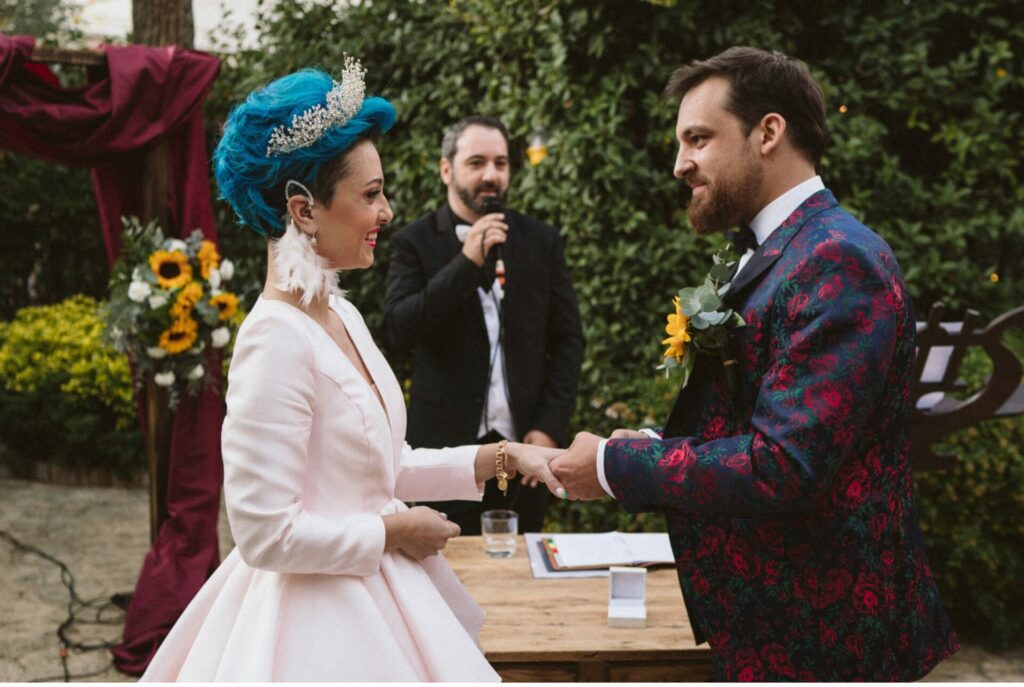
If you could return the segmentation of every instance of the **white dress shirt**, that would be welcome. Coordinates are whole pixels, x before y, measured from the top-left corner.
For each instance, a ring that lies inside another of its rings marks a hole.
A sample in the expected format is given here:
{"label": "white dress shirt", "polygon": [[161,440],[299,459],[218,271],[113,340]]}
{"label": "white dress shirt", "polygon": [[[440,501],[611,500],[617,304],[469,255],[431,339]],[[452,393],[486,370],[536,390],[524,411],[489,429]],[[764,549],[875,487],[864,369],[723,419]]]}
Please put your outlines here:
{"label": "white dress shirt", "polygon": [[[770,236],[796,209],[813,194],[825,188],[822,179],[816,175],[796,185],[769,203],[752,219],[750,226],[760,247]],[[614,497],[607,481],[604,470],[604,452],[607,440],[600,441],[596,454],[598,480],[605,492]],[[748,250],[740,259],[736,274],[740,273],[753,255],[755,250]],[[660,438],[656,433],[648,429],[641,430],[653,438]]]}
{"label": "white dress shirt", "polygon": [[[482,414],[477,437],[483,437],[492,429],[508,439],[517,439],[514,427],[505,384],[504,357],[499,338],[500,328],[500,303],[504,294],[500,284],[496,277],[489,291],[477,287],[489,341],[489,361],[493,361],[490,366],[490,378],[487,392],[488,396]],[[470,225],[458,224],[455,228],[457,238],[463,243],[470,229]]]}

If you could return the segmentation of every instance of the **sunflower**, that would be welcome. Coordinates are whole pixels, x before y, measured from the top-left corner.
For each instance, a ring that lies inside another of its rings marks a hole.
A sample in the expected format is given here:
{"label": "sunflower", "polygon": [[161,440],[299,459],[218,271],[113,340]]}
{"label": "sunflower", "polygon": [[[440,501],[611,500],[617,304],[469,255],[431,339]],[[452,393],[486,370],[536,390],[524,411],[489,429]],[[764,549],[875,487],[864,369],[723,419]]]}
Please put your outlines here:
{"label": "sunflower", "polygon": [[229,319],[235,314],[239,301],[237,296],[229,292],[223,292],[210,298],[210,304],[218,308],[220,312],[219,319],[223,321]]}
{"label": "sunflower", "polygon": [[688,331],[689,318],[683,315],[681,311],[679,297],[673,299],[676,312],[668,315],[665,331],[669,336],[660,343],[669,347],[664,354],[664,358],[675,358],[676,362],[680,365],[685,354],[686,343],[691,341],[691,337]]}
{"label": "sunflower", "polygon": [[184,319],[190,316],[195,305],[199,301],[203,294],[202,288],[198,282],[190,281],[180,291],[170,312],[175,319]]}
{"label": "sunflower", "polygon": [[198,258],[200,265],[200,271],[202,278],[208,280],[211,270],[215,269],[219,266],[220,256],[215,244],[208,240],[202,240],[198,253]]}
{"label": "sunflower", "polygon": [[195,320],[189,319],[178,319],[173,322],[170,328],[166,330],[160,335],[159,346],[169,353],[173,355],[186,351],[192,346],[197,337],[198,326]]}
{"label": "sunflower", "polygon": [[168,289],[181,287],[190,281],[192,277],[192,270],[187,257],[183,252],[177,250],[173,251],[157,250],[149,258],[149,264],[157,279],[158,284],[161,288]]}

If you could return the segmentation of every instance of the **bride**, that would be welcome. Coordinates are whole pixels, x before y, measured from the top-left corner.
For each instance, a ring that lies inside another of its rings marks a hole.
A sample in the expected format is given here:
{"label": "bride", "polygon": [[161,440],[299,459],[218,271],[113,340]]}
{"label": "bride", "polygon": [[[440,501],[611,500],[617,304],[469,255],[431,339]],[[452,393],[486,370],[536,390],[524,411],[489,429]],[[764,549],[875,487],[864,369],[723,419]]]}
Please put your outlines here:
{"label": "bride", "polygon": [[481,498],[485,480],[520,473],[543,480],[553,492],[560,486],[546,465],[558,451],[514,443],[413,450],[404,442],[406,419],[402,390],[355,307],[336,289],[336,270],[369,268],[384,225],[392,220],[374,137],[387,131],[396,120],[392,105],[380,98],[364,98],[363,69],[348,59],[340,83],[320,70],[304,69],[257,90],[230,114],[215,154],[215,175],[222,195],[233,207],[240,222],[270,239],[266,285],[239,332],[230,369],[222,444],[225,472],[225,500],[235,547],[184,612],[153,659],[143,681],[497,681],[475,640],[484,616],[439,552],[460,530],[441,513],[422,505],[410,509],[402,502]]}

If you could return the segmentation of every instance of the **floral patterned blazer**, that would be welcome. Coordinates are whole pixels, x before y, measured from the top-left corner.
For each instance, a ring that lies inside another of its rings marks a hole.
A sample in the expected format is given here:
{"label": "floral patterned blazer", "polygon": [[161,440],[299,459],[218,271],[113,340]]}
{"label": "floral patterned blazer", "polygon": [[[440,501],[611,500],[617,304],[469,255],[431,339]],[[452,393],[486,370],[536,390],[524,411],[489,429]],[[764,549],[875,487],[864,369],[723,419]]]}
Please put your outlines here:
{"label": "floral patterned blazer", "polygon": [[689,617],[699,641],[709,641],[718,680],[916,680],[959,647],[927,564],[915,504],[910,459],[911,390],[915,351],[915,321],[903,278],[889,245],[839,207],[832,193],[824,189],[808,198],[760,247],[732,284],[725,301],[743,315],[747,325],[730,332],[739,369],[731,394],[720,359],[702,356],[678,398],[660,440],[610,440],[604,454],[605,475],[615,496],[628,512],[665,512]]}

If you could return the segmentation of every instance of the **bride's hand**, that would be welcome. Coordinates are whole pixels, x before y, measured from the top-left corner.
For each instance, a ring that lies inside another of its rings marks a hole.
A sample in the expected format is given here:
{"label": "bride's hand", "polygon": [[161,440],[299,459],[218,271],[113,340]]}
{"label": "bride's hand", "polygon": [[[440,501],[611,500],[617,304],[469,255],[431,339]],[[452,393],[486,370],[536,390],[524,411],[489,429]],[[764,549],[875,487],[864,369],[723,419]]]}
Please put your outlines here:
{"label": "bride's hand", "polygon": [[556,457],[564,453],[563,449],[545,447],[541,446],[510,442],[506,448],[509,458],[509,466],[512,471],[520,473],[529,478],[535,478],[546,485],[550,492],[560,497],[563,490],[561,484],[551,471],[548,464]]}
{"label": "bride's hand", "polygon": [[445,546],[448,540],[459,535],[460,529],[458,525],[447,520],[446,515],[426,506],[417,506],[405,511],[383,516],[385,528],[385,550],[398,549],[412,558],[418,560],[438,554]]}

